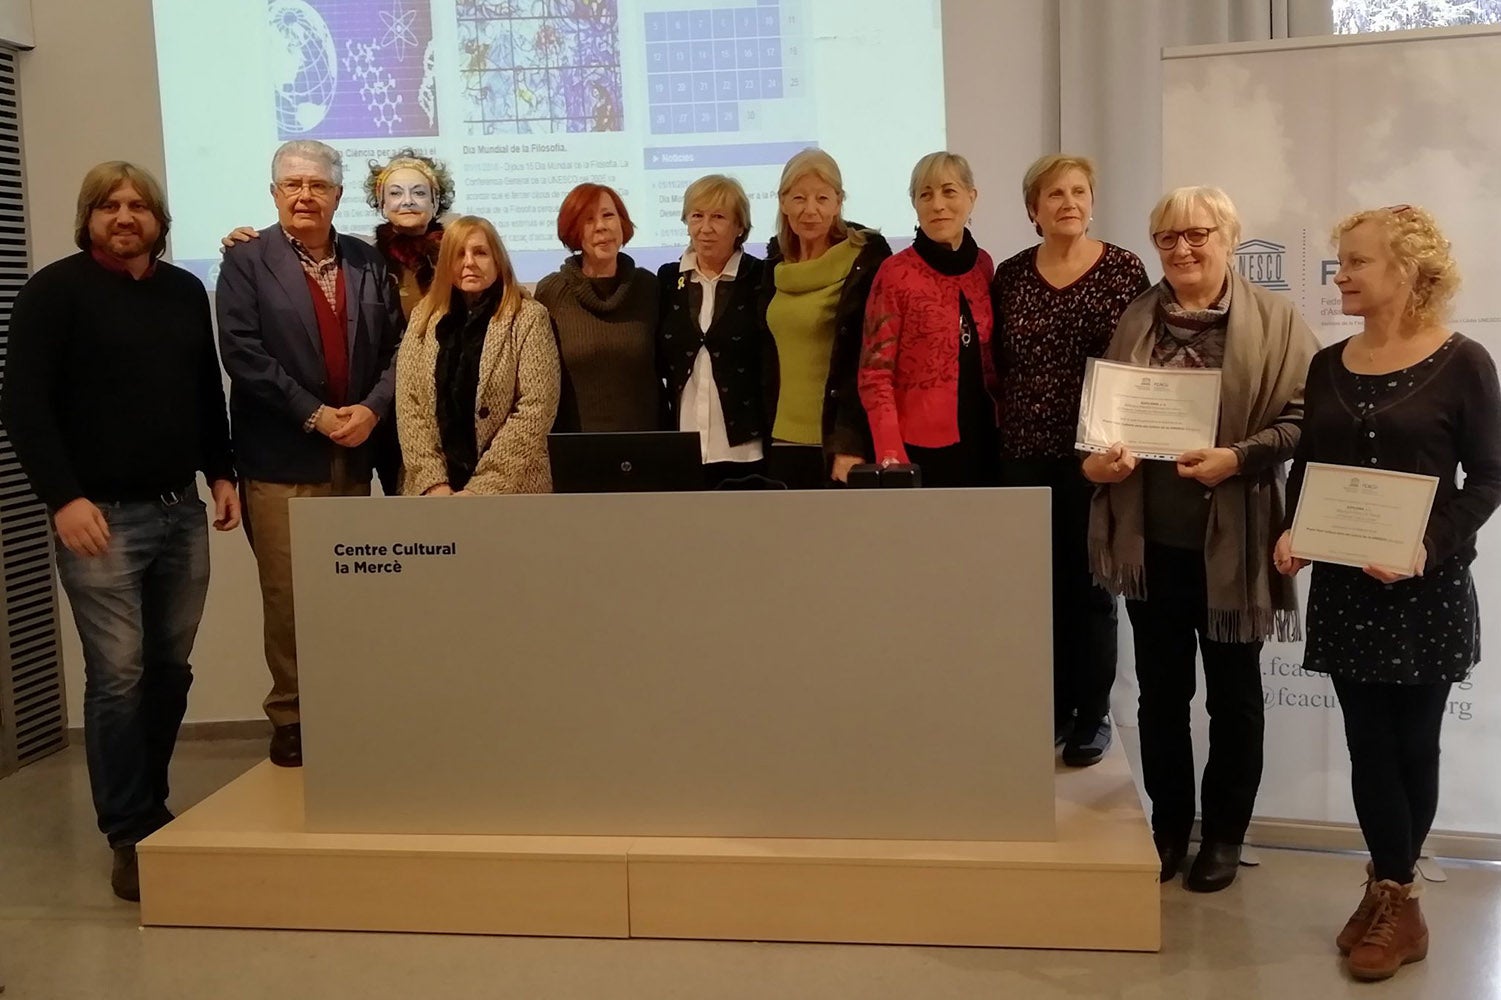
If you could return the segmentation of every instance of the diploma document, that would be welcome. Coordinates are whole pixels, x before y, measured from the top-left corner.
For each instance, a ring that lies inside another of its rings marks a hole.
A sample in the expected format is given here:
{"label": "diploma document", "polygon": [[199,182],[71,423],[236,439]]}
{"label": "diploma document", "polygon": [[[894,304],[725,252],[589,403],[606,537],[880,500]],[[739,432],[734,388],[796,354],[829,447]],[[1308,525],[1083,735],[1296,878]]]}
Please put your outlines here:
{"label": "diploma document", "polygon": [[1142,367],[1090,358],[1087,362],[1075,445],[1080,451],[1105,452],[1116,442],[1122,442],[1139,458],[1173,461],[1188,450],[1214,448],[1220,407],[1221,371],[1213,369],[1186,369]]}
{"label": "diploma document", "polygon": [[1356,467],[1309,462],[1306,467],[1292,531],[1291,551],[1297,558],[1359,567],[1372,566],[1396,572],[1412,573],[1416,567],[1438,483],[1437,477]]}

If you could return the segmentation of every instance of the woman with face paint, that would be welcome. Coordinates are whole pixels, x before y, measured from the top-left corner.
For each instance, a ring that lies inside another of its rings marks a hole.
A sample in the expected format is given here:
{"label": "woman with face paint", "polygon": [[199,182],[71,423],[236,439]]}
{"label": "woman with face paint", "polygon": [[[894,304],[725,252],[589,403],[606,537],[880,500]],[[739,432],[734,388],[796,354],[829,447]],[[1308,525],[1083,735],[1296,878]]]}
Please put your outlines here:
{"label": "woman with face paint", "polygon": [[404,149],[383,165],[372,162],[365,187],[367,204],[379,211],[385,220],[375,231],[376,242],[398,287],[404,315],[410,318],[412,310],[431,286],[444,230],[440,219],[451,207],[454,195],[452,182],[445,167],[440,162]]}

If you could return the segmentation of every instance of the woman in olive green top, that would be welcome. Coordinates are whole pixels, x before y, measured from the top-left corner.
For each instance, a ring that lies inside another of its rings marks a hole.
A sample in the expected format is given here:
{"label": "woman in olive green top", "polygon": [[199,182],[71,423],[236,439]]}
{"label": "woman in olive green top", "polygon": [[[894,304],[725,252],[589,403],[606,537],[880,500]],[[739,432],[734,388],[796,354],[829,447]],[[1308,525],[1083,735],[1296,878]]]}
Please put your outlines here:
{"label": "woman in olive green top", "polygon": [[778,233],[768,246],[764,302],[768,336],[763,355],[767,413],[774,440],[822,446],[830,479],[845,482],[850,467],[869,459],[871,452],[869,423],[858,396],[857,379],[866,298],[878,264],[892,253],[881,234],[844,221],[841,214],[844,196],[841,174],[835,160],[822,150],[808,149],[796,154],[785,166],[779,187]]}

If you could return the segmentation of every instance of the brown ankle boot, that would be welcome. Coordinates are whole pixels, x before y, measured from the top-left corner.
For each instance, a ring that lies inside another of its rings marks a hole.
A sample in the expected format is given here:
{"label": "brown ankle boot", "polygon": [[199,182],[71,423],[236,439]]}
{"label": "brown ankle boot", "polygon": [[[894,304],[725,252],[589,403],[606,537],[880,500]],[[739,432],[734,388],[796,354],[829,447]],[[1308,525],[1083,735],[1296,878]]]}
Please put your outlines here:
{"label": "brown ankle boot", "polygon": [[1376,907],[1376,896],[1374,892],[1375,879],[1373,873],[1373,863],[1368,861],[1366,865],[1366,880],[1361,901],[1337,937],[1336,942],[1339,952],[1347,956],[1365,935]]}
{"label": "brown ankle boot", "polygon": [[1427,955],[1429,935],[1418,901],[1418,882],[1405,885],[1383,879],[1372,888],[1376,898],[1375,909],[1365,935],[1348,955],[1347,966],[1352,976],[1363,981],[1383,980],[1395,975],[1402,965],[1423,960]]}

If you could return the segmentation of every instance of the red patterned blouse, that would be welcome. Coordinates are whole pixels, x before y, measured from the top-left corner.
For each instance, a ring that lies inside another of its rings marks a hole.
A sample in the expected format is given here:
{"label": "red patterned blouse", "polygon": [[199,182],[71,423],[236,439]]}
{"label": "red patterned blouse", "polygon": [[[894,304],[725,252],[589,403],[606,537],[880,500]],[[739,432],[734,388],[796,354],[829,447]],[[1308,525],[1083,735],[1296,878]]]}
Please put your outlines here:
{"label": "red patterned blouse", "polygon": [[973,268],[955,277],[940,273],[910,247],[884,261],[873,282],[866,310],[864,348],[859,376],[859,393],[870,420],[877,461],[890,456],[906,462],[904,443],[930,448],[946,447],[960,441],[958,409],[960,332],[960,294],[967,300],[979,337],[986,389],[993,390],[995,384],[990,346],[993,318],[989,303],[989,284],[994,268],[989,254],[979,249]]}

